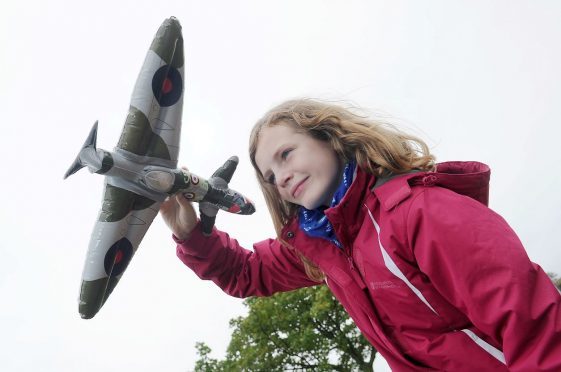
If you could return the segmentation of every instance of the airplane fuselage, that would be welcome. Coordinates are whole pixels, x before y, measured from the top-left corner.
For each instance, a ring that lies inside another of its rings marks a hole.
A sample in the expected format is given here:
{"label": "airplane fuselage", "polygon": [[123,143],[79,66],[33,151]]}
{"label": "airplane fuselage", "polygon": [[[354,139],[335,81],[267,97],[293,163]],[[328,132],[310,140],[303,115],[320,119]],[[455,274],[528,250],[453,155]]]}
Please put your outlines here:
{"label": "airplane fuselage", "polygon": [[86,167],[93,173],[104,175],[107,179],[108,184],[136,193],[156,201],[163,201],[168,197],[180,192],[190,201],[201,202],[208,202],[223,210],[233,213],[244,214],[252,214],[255,210],[253,203],[241,194],[234,190],[216,185],[186,170],[177,168],[167,167],[164,160],[157,159],[160,165],[150,164],[145,157],[139,156],[118,148],[112,152],[101,149],[97,149],[93,146],[84,146],[77,157],[81,165]]}
{"label": "airplane fuselage", "polygon": [[81,152],[79,156],[82,163],[92,172],[108,177],[108,183],[142,195],[154,200],[161,201],[181,190],[185,193],[192,193],[191,201],[199,201],[203,199],[208,190],[204,182],[200,182],[200,178],[192,173],[179,169],[156,165],[146,165],[145,158],[119,149],[113,152],[102,149],[97,149],[90,147],[85,147]]}

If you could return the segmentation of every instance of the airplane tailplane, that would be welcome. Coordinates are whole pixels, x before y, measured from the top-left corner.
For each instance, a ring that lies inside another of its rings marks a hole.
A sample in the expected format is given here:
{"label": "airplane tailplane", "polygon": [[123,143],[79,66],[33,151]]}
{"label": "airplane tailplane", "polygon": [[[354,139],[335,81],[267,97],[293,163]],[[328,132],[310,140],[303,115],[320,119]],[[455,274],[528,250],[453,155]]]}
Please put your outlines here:
{"label": "airplane tailplane", "polygon": [[84,148],[91,148],[96,149],[97,129],[98,125],[98,121],[96,121],[93,126],[85,142],[75,160],[64,175],[64,179],[75,173],[82,168],[86,166],[81,160],[80,156]]}

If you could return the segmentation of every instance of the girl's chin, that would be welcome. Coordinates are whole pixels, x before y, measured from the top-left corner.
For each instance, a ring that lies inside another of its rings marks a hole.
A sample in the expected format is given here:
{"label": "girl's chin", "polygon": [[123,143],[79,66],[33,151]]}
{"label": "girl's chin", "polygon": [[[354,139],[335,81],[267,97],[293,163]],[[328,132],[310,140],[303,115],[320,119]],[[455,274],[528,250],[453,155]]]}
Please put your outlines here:
{"label": "girl's chin", "polygon": [[325,208],[329,207],[330,203],[326,202],[328,198],[330,202],[331,201],[332,197],[326,198],[327,197],[313,198],[309,198],[303,197],[303,198],[296,202],[291,202],[293,203],[309,210],[313,210],[319,208]]}
{"label": "girl's chin", "polygon": [[309,210],[313,210],[322,207],[326,207],[325,203],[321,203],[323,202],[320,200],[316,201],[303,201],[301,205],[302,206],[307,209]]}

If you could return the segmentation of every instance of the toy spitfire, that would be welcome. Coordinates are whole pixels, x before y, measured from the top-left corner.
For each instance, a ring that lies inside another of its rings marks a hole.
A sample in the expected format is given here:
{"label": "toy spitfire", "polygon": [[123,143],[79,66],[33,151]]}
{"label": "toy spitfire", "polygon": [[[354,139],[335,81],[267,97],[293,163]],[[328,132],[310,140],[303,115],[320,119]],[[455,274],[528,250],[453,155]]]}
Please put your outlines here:
{"label": "toy spitfire", "polygon": [[93,173],[103,174],[106,178],[105,190],[100,213],[90,240],[83,273],[79,304],[79,312],[83,318],[90,319],[97,313],[117,284],[153,220],[158,213],[160,205],[168,196],[181,192],[187,199],[200,203],[203,232],[210,233],[218,209],[240,214],[252,214],[255,210],[253,203],[238,192],[227,187],[237,165],[238,159],[232,156],[208,181],[184,169],[177,169],[183,100],[184,76],[183,40],[179,21],[172,17],[163,22],[153,40],[135,85],[128,114],[118,143],[113,152],[96,148],[97,122],[95,123],[75,161],[66,173],[64,179],[86,166]]}

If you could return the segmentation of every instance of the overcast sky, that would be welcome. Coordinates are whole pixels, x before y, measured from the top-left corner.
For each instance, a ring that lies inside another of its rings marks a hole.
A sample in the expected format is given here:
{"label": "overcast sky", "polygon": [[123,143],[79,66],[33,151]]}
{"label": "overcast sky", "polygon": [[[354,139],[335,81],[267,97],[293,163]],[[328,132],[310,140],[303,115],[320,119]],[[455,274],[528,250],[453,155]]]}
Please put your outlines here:
{"label": "overcast sky", "polygon": [[246,152],[250,127],[269,107],[291,97],[312,97],[356,104],[373,114],[389,117],[403,129],[423,137],[440,160],[479,160],[492,167],[490,207],[502,215],[518,233],[531,258],[547,270],[561,274],[561,193],[559,138],[561,134],[561,1],[243,1],[24,1],[0,4],[0,106],[1,120],[0,154],[4,160],[1,172],[0,247],[0,369],[7,371],[189,371],[195,365],[195,341],[208,342],[216,357],[222,357],[231,335],[227,320],[245,313],[241,300],[228,297],[210,283],[201,281],[175,257],[175,246],[161,218],[157,217],[117,288],[99,314],[92,321],[79,318],[77,300],[85,253],[100,206],[103,178],[83,171],[63,182],[61,178],[75,157],[94,121],[99,119],[98,146],[110,150],[116,145],[125,118],[133,86],[155,31],[166,17],[176,16],[183,25],[186,60],[186,84],[180,162],[196,173],[207,177],[229,156],[238,155],[241,162],[230,186],[255,199],[259,211],[250,217],[219,214],[217,225],[248,246],[274,234]]}

